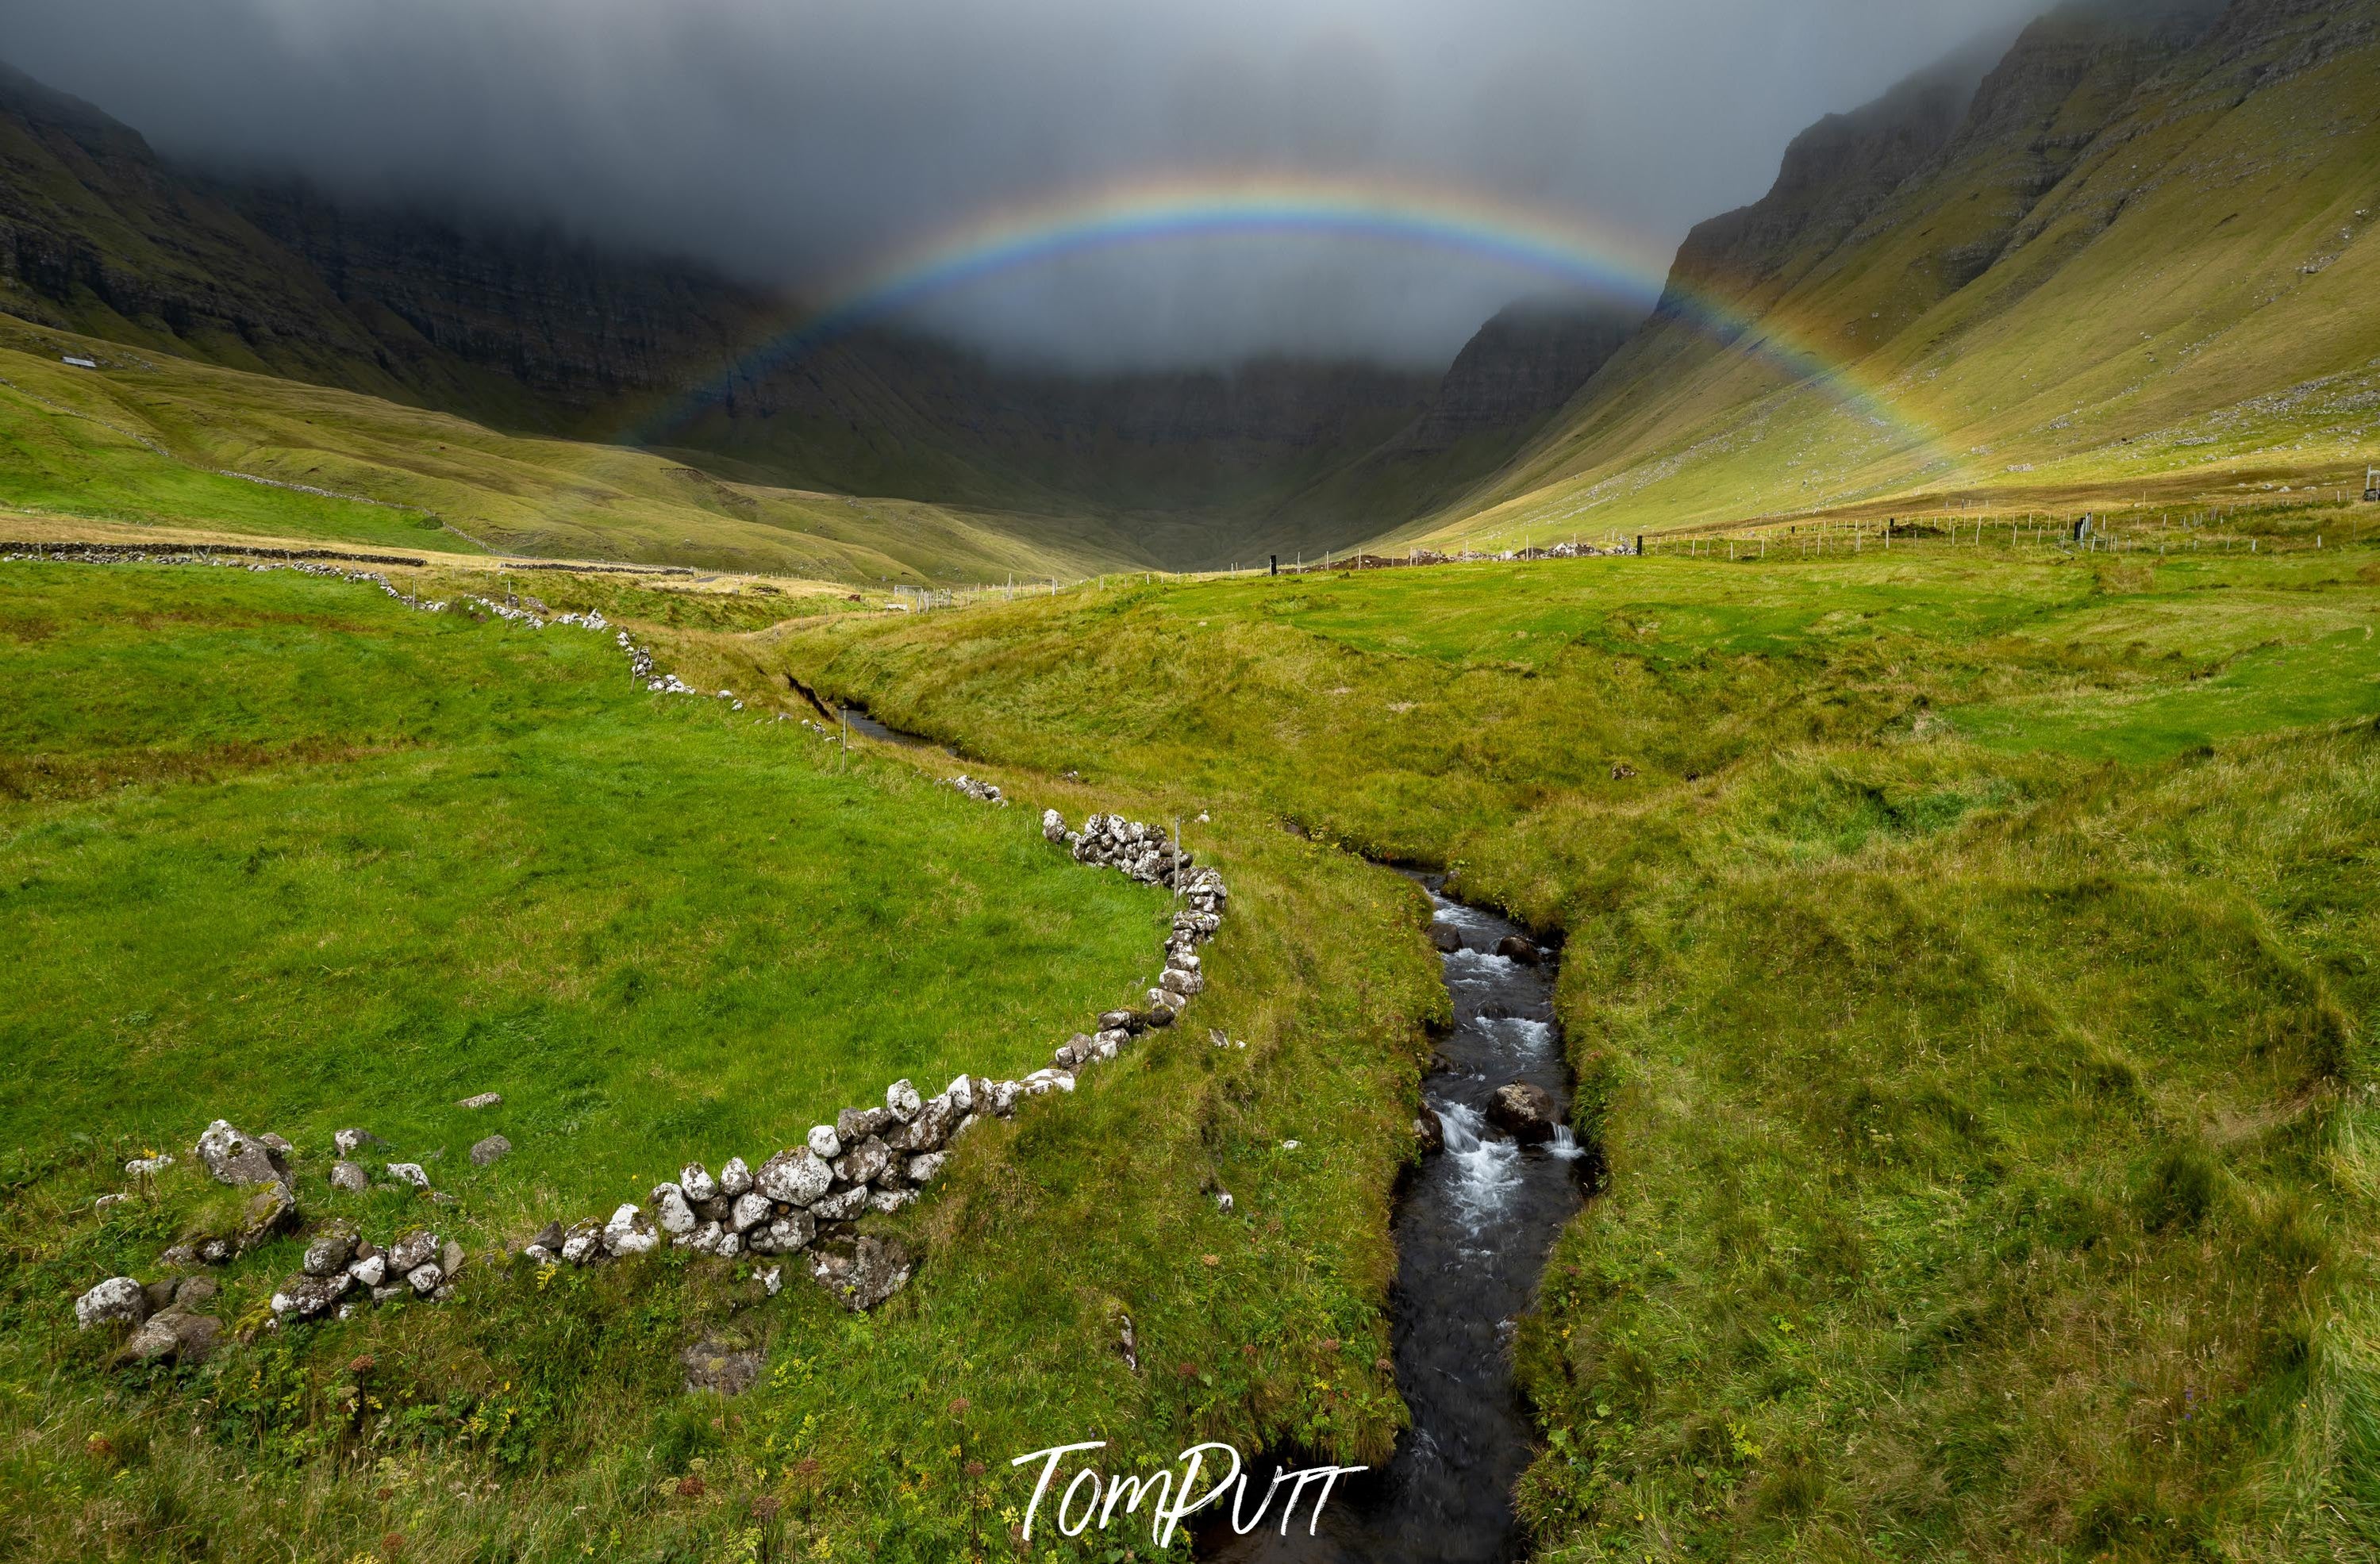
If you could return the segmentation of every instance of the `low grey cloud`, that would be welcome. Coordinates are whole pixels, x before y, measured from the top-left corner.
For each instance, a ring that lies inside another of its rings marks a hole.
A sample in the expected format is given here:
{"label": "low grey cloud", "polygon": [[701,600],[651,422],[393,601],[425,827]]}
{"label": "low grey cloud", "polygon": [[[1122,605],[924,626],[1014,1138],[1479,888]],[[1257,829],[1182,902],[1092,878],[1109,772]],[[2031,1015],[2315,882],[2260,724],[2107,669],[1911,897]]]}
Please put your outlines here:
{"label": "low grey cloud", "polygon": [[[747,279],[818,297],[989,212],[1074,190],[1136,187],[1160,178],[1281,176],[1451,188],[1625,235],[1658,260],[1694,221],[1758,196],[1791,136],[1825,112],[1852,107],[1981,32],[2011,30],[2035,0],[0,0],[0,48],[13,64],[135,125],[169,156],[229,170],[303,176],[354,198],[434,202],[711,261]],[[1101,364],[1221,361],[1271,351],[1441,363],[1488,312],[1562,281],[1509,259],[1400,236],[1182,236],[1044,257],[922,300],[917,317],[1007,353]]]}

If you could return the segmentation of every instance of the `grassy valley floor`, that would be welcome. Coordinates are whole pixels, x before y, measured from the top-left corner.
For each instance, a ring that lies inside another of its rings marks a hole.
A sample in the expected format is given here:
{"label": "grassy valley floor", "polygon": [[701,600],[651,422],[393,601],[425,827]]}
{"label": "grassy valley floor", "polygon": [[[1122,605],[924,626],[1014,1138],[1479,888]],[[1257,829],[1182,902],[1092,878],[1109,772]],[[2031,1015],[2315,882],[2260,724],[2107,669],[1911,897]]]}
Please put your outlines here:
{"label": "grassy valley floor", "polygon": [[[1378,1453],[1400,1416],[1382,1368],[1386,1206],[1438,989],[1414,892],[1251,822],[1206,834],[1241,896],[1193,1022],[968,1137],[928,1201],[878,1225],[923,1256],[917,1280],[876,1315],[851,1318],[804,1279],[766,1299],[752,1266],[664,1256],[546,1276],[501,1255],[548,1218],[602,1214],[694,1159],[759,1158],[905,1073],[933,1089],[960,1070],[1014,1074],[1152,979],[1169,900],[1043,843],[1035,809],[975,804],[891,753],[838,751],[762,705],[646,694],[606,634],[418,612],[366,585],[224,568],[14,564],[0,577],[0,666],[19,698],[0,718],[0,904],[10,939],[0,1047],[31,1089],[9,1098],[0,1261],[0,1548],[24,1558],[954,1558],[1005,1552],[1014,1453],[1086,1437],[1157,1462],[1193,1439],[1293,1429],[1318,1446]],[[470,1248],[456,1299],[262,1333],[263,1301],[303,1244],[285,1238],[229,1267],[214,1309],[240,1339],[204,1367],[118,1369],[68,1304],[101,1275],[154,1276],[162,1248],[229,1215],[188,1147],[216,1115],[296,1142],[298,1198],[309,1217],[350,1216],[379,1240],[427,1224]],[[422,1161],[446,1205],[390,1183],[350,1196],[327,1186],[331,1131],[357,1123],[388,1140],[371,1159]],[[762,1383],[735,1400],[684,1392],[684,1349],[766,1352]],[[94,1212],[129,1157],[161,1147],[183,1159],[129,1203]],[[666,595],[598,577],[536,584],[632,606]],[[1038,793],[1076,818],[1133,797],[1053,783]],[[477,1169],[464,1148],[493,1130],[515,1150]],[[631,622],[659,642],[720,633]],[[1140,1347],[1136,1372],[1116,1348],[1127,1314]],[[1210,1024],[1249,1044],[1219,1052]]]}
{"label": "grassy valley floor", "polygon": [[1997,553],[1912,543],[1888,558],[1612,559],[1119,589],[890,626],[851,620],[717,641],[721,665],[784,663],[969,753],[1272,818],[1370,855],[1448,866],[1459,890],[1567,937],[1560,1001],[1584,1133],[1604,1143],[1610,1183],[1561,1241],[1517,1352],[1544,1441],[1521,1498],[1546,1558],[2362,1558],[2380,1544],[2380,1323],[2368,1305],[2379,1216],[2370,1057],[2380,771],[2380,558],[2334,539],[2323,552],[2178,557]]}

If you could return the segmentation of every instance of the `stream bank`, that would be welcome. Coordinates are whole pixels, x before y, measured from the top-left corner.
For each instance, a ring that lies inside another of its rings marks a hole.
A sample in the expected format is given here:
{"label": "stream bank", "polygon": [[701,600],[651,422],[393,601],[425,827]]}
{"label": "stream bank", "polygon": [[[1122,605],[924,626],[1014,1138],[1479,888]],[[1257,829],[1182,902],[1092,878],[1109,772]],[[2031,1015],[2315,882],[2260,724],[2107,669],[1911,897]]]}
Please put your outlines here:
{"label": "stream bank", "polygon": [[[1385,1468],[1342,1483],[1312,1535],[1310,1501],[1284,1537],[1278,1509],[1243,1537],[1224,1514],[1203,1515],[1199,1557],[1239,1564],[1494,1564],[1524,1554],[1512,1494],[1532,1454],[1532,1425],[1512,1377],[1509,1346],[1518,1315],[1528,1307],[1555,1237],[1584,1203],[1589,1159],[1565,1124],[1546,1143],[1524,1146],[1489,1121],[1489,1101],[1499,1087],[1516,1081],[1541,1088],[1566,1120],[1571,1084],[1553,1010],[1553,958],[1533,964],[1495,952],[1520,927],[1445,897],[1440,875],[1415,875],[1431,894],[1437,926],[1460,940],[1440,957],[1455,1015],[1421,1094],[1444,1128],[1444,1151],[1426,1158],[1402,1193],[1392,1225],[1400,1261],[1391,1303],[1395,1376],[1413,1420]],[[1251,1506],[1272,1475],[1269,1456],[1252,1463],[1247,1488]]]}

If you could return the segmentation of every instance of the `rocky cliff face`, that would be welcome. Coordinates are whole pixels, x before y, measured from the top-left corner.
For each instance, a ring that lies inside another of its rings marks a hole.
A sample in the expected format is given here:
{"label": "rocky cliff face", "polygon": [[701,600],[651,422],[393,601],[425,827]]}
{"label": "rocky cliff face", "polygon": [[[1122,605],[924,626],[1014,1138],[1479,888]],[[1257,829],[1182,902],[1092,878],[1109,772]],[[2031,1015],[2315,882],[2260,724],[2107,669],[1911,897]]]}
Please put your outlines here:
{"label": "rocky cliff face", "polygon": [[1567,403],[1644,323],[1642,310],[1613,307],[1575,307],[1526,302],[1512,305],[1488,321],[1463,347],[1441,381],[1428,408],[1401,438],[1400,445],[1424,454],[1447,451],[1467,439],[1482,436],[1518,438]]}
{"label": "rocky cliff face", "polygon": [[263,234],[306,263],[339,302],[366,321],[388,317],[431,350],[510,379],[537,397],[581,415],[618,401],[673,393],[791,320],[791,307],[689,262],[621,258],[553,231],[503,231],[427,213],[344,208],[303,188],[218,186],[220,198]]}
{"label": "rocky cliff face", "polygon": [[1673,317],[1686,309],[1690,294],[1743,299],[1771,293],[1789,284],[1845,240],[1904,183],[1934,162],[1957,132],[1993,51],[1964,51],[1856,111],[1825,117],[1789,144],[1773,188],[1757,202],[1696,224],[1679,251],[1658,314]]}

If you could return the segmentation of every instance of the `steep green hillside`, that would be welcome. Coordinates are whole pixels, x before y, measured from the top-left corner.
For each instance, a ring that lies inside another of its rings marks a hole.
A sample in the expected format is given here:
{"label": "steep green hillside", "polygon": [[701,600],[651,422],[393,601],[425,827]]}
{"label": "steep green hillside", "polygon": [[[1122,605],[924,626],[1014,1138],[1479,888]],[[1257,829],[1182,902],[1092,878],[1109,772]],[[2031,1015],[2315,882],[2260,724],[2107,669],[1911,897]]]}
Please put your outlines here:
{"label": "steep green hillside", "polygon": [[[182,358],[0,321],[0,506],[23,514],[12,534],[72,535],[76,517],[188,528],[444,549],[660,563],[864,582],[1065,577],[1149,564],[1140,549],[1089,517],[975,512],[904,500],[836,495],[723,480],[678,460],[623,447],[504,434],[455,417],[295,381],[202,366]],[[95,359],[97,370],[63,363],[67,356]]]}
{"label": "steep green hillside", "polygon": [[[2175,4],[2071,6],[2029,28],[1945,131],[1935,97],[1903,92],[1797,144],[1774,191],[1757,206],[1702,226],[1680,253],[1665,319],[1622,352],[1528,455],[1487,490],[1402,538],[1507,540],[1730,521],[1843,507],[1901,512],[1961,501],[2019,511],[2345,484],[2380,454],[2380,321],[2366,303],[2380,288],[2380,253],[2365,236],[2380,202],[2380,6],[2242,0],[2222,9]],[[1694,292],[1719,297],[1755,322],[1727,346],[1675,315]],[[1764,350],[1772,340],[1794,344],[1842,370],[1833,391],[1810,383]]]}

